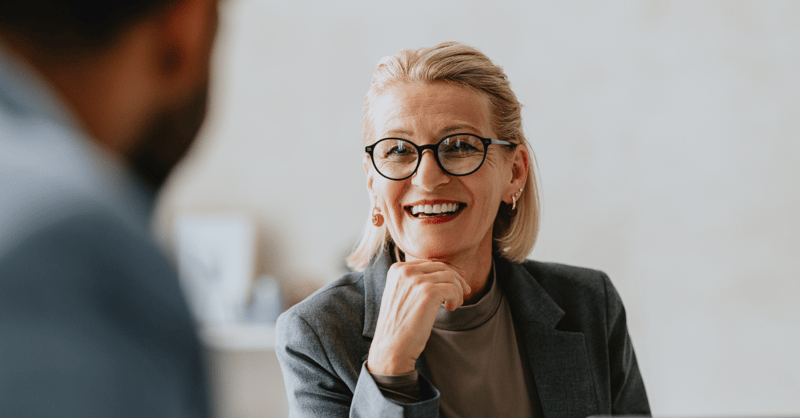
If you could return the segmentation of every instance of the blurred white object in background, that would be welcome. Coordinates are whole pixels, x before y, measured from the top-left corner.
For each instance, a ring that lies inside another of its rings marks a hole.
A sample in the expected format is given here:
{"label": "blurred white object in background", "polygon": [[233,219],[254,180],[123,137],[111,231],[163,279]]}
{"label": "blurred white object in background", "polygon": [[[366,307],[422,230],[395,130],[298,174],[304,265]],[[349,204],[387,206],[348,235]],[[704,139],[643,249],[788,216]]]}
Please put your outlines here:
{"label": "blurred white object in background", "polygon": [[252,299],[246,312],[246,320],[252,323],[269,324],[274,325],[278,317],[283,312],[283,299],[278,280],[272,277],[263,274],[254,284],[252,294]]}
{"label": "blurred white object in background", "polygon": [[178,215],[175,222],[176,250],[179,277],[189,304],[199,324],[199,336],[204,346],[208,370],[213,416],[246,418],[285,417],[288,411],[282,377],[274,350],[274,324],[283,307],[283,301],[277,279],[263,275],[254,283],[256,260],[256,225],[250,217],[233,212],[189,213]]}
{"label": "blurred white object in background", "polygon": [[250,287],[255,273],[255,223],[244,215],[233,213],[190,213],[178,215],[175,223],[177,263],[179,277],[190,306],[196,318],[202,323],[225,322],[233,322],[240,319],[249,296]]}
{"label": "blurred white object in background", "polygon": [[201,328],[200,335],[204,345],[209,375],[213,417],[221,418],[275,418],[288,416],[288,405],[281,372],[274,350],[275,327],[273,323],[237,322],[239,323],[209,324]]}

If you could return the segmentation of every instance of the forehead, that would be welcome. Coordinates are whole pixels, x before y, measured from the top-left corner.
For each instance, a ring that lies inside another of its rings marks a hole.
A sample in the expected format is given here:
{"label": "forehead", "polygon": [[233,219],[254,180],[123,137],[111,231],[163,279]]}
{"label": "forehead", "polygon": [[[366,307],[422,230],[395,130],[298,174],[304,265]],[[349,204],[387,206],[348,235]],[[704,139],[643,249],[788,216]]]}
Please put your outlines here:
{"label": "forehead", "polygon": [[442,82],[440,83],[407,83],[394,86],[378,96],[370,109],[370,120],[373,139],[389,137],[399,137],[413,139],[418,143],[435,141],[448,134],[459,132],[473,133],[482,136],[494,136],[491,131],[488,99],[485,95],[460,86]]}

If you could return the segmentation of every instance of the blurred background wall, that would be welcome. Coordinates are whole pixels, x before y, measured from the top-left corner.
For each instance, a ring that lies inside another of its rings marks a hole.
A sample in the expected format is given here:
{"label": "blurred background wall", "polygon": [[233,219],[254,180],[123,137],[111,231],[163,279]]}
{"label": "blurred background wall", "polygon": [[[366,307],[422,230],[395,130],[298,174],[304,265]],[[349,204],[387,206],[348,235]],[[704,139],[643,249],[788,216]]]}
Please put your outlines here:
{"label": "blurred background wall", "polygon": [[[369,212],[362,161],[360,127],[363,98],[378,59],[401,50],[456,40],[475,46],[504,67],[522,104],[526,132],[537,157],[543,201],[543,227],[533,258],[602,269],[609,274],[626,303],[629,325],[654,413],[661,415],[716,414],[800,414],[800,273],[797,265],[800,249],[800,1],[709,1],[705,2],[508,0],[489,2],[442,0],[383,2],[346,0],[336,1],[225,0],[217,49],[212,111],[202,137],[161,197],[156,230],[169,245],[175,217],[185,212],[234,211],[252,217],[258,226],[258,272],[277,276],[287,294],[329,282],[344,272],[343,259],[356,241]],[[281,379],[275,372],[264,379]]]}

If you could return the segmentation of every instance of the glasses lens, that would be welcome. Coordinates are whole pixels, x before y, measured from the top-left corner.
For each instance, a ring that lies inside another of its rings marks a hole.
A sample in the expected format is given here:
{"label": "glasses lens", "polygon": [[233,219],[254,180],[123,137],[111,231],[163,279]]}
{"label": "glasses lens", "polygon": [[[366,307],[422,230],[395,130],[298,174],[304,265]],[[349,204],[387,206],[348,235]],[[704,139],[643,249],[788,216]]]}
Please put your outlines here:
{"label": "glasses lens", "polygon": [[463,134],[447,137],[439,143],[438,152],[439,159],[445,170],[455,175],[461,175],[468,174],[478,169],[483,162],[485,149],[483,142],[477,137]]}
{"label": "glasses lens", "polygon": [[381,140],[375,144],[373,152],[373,158],[377,171],[384,176],[393,179],[400,179],[409,176],[415,169],[417,165],[418,154],[416,149],[412,143],[406,140],[389,138]]}

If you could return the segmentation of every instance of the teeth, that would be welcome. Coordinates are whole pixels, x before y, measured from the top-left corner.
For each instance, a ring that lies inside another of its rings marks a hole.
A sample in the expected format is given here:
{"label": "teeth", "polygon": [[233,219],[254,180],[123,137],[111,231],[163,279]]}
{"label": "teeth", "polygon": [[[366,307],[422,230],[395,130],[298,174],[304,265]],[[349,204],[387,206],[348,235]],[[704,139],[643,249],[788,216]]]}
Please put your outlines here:
{"label": "teeth", "polygon": [[422,214],[431,216],[440,214],[445,213],[450,213],[454,212],[458,210],[459,204],[457,203],[442,203],[444,204],[426,205],[418,205],[410,207],[410,210],[413,216],[414,215]]}

